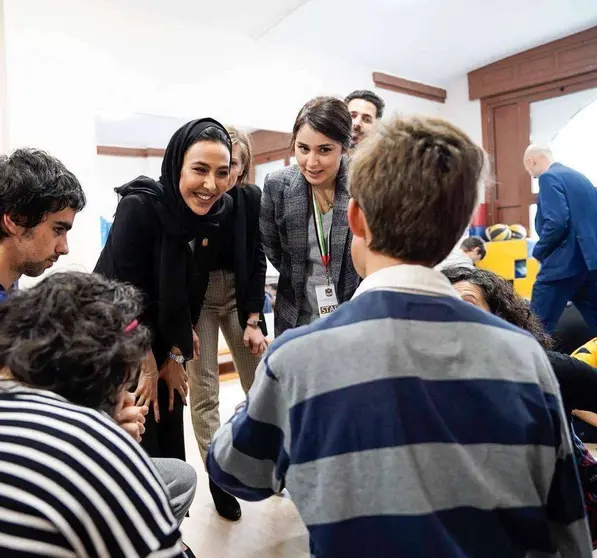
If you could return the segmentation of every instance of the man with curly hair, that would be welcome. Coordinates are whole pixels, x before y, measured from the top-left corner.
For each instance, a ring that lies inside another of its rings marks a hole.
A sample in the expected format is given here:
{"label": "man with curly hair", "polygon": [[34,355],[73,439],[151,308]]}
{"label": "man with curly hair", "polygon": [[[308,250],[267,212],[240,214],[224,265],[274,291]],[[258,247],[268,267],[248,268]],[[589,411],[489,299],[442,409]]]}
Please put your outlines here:
{"label": "man with curly hair", "polygon": [[76,214],[85,207],[86,199],[79,181],[60,161],[40,150],[28,149],[18,149],[11,154],[0,156],[0,299],[4,297],[22,275],[33,277],[39,276],[62,256],[69,253],[67,235],[72,227]]}
{"label": "man with curly hair", "polygon": [[[33,149],[18,149],[11,154],[0,156],[0,299],[5,298],[22,275],[36,277],[52,266],[59,257],[68,253],[67,235],[72,227],[76,214],[83,209],[86,203],[85,195],[77,178],[57,159],[42,151]],[[193,500],[196,486],[196,474],[193,468],[180,460],[168,459],[154,459],[153,464],[166,484],[170,500],[170,506],[178,523],[182,522]],[[135,406],[133,394],[123,393],[117,411],[112,415],[125,431],[138,441],[144,431],[143,421],[148,408]]]}

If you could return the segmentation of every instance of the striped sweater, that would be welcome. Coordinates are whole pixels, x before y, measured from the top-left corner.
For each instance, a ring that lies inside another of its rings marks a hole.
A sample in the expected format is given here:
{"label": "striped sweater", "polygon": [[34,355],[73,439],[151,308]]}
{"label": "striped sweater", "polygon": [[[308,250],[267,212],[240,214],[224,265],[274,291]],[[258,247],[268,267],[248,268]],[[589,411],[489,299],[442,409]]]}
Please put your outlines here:
{"label": "striped sweater", "polygon": [[287,487],[309,531],[311,551],[316,558],[407,557],[591,557],[591,546],[570,440],[555,377],[544,352],[531,336],[462,300],[438,271],[407,265],[387,268],[367,277],[351,302],[342,305],[335,313],[307,327],[288,332],[274,342],[262,364],[246,404],[215,436],[208,455],[208,471],[215,482],[232,494],[248,500],[261,500]]}
{"label": "striped sweater", "polygon": [[166,489],[148,457],[137,443],[104,413],[71,404],[61,397],[47,391],[28,389],[2,379],[0,386],[0,557],[109,558],[184,558],[178,525],[171,512]]}

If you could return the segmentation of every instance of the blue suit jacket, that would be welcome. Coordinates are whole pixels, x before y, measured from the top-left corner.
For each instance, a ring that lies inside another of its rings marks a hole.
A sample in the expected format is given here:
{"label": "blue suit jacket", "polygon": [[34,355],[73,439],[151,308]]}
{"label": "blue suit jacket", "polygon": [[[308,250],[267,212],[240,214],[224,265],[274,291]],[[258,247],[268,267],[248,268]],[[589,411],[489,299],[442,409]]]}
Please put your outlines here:
{"label": "blue suit jacket", "polygon": [[597,270],[597,192],[591,182],[582,174],[559,163],[555,163],[538,179],[540,187],[535,225],[538,234],[540,238],[533,251],[533,256],[542,263],[538,278],[545,281],[551,281],[568,278],[589,271]]}

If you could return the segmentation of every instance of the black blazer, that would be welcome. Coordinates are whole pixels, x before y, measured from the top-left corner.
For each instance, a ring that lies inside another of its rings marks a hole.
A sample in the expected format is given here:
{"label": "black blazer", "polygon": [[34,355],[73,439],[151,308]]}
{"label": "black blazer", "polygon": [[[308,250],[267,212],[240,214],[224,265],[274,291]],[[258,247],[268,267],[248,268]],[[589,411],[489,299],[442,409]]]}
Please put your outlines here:
{"label": "black blazer", "polygon": [[259,312],[261,321],[260,326],[264,335],[268,335],[263,312],[265,297],[265,282],[267,265],[259,227],[259,223],[261,203],[261,189],[255,185],[246,185],[242,187],[234,187],[229,193],[233,200],[232,222],[233,240],[233,255],[236,298],[240,325],[244,330],[249,314]]}
{"label": "black blazer", "polygon": [[[159,240],[162,234],[162,225],[155,208],[144,194],[129,194],[119,202],[108,238],[94,271],[109,278],[132,284],[140,290],[144,297],[144,311],[139,321],[151,329],[152,337],[152,347],[158,366],[166,361],[168,352],[171,348],[160,330],[158,316],[159,303],[160,247]],[[206,226],[205,232],[196,243],[194,255],[189,245],[186,257],[196,260],[196,279],[199,283],[198,292],[204,297],[208,279],[210,263],[215,260],[218,229],[212,226]],[[201,240],[207,239],[206,246]]]}

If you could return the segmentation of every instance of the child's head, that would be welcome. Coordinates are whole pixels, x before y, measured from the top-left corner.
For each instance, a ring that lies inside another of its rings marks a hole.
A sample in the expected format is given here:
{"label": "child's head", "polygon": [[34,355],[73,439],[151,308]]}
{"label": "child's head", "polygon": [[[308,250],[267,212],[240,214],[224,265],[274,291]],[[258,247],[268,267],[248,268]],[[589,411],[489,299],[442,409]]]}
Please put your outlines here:
{"label": "child's head", "polygon": [[461,250],[467,254],[471,259],[475,263],[479,262],[485,257],[487,252],[486,248],[485,243],[481,237],[477,236],[471,236],[463,240],[460,246]]}
{"label": "child's head", "polygon": [[484,152],[463,132],[446,121],[434,118],[413,117],[409,118],[395,118],[380,126],[357,150],[351,162],[349,173],[350,190],[353,199],[349,208],[349,222],[354,235],[352,251],[355,267],[362,276],[366,273],[364,264],[368,253],[376,253],[398,261],[432,267],[443,260],[457,243],[468,225],[477,202],[479,184],[485,161]]}
{"label": "child's head", "polygon": [[99,408],[111,412],[121,391],[136,378],[140,363],[150,347],[149,330],[136,322],[142,311],[142,295],[133,286],[105,279],[99,275],[79,273],[56,273],[29,289],[17,292],[0,305],[0,366],[15,380],[28,386],[52,391],[73,403],[92,408]]}

